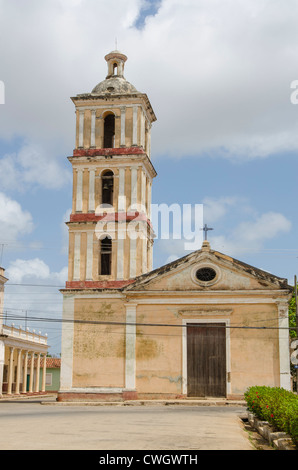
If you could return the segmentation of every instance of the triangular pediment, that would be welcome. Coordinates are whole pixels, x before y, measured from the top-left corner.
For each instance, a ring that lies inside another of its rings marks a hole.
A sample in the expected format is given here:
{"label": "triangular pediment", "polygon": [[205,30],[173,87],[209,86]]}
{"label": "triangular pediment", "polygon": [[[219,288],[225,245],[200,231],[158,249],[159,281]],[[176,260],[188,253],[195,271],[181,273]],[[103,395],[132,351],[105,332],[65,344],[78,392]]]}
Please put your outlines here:
{"label": "triangular pediment", "polygon": [[208,249],[203,249],[197,251],[148,273],[138,277],[134,283],[124,289],[126,291],[164,291],[216,291],[257,290],[290,290],[291,288],[288,284],[286,279],[281,278],[232,258],[216,251]]}

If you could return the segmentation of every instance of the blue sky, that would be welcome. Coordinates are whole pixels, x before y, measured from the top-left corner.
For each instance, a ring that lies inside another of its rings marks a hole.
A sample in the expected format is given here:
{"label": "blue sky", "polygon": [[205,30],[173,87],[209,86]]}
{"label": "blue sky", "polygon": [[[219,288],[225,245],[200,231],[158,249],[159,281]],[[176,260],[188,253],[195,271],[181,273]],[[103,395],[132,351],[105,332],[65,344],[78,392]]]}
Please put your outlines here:
{"label": "blue sky", "polygon": [[[296,22],[298,7],[294,0],[256,0],[234,3],[227,0],[162,0],[158,1],[122,0],[55,0],[51,2],[0,0],[0,79],[5,85],[5,104],[0,105],[0,261],[9,279],[6,288],[5,310],[8,325],[16,313],[15,325],[23,324],[26,313],[28,326],[49,335],[50,353],[60,353],[60,324],[32,321],[32,317],[61,319],[61,295],[57,288],[64,285],[67,272],[67,232],[64,222],[71,206],[72,181],[70,164],[67,159],[74,147],[74,107],[69,97],[88,91],[106,76],[105,54],[117,47],[128,56],[124,76],[141,91],[147,93],[157,117],[152,133],[152,160],[158,174],[153,184],[152,203],[204,204],[204,222],[215,229],[208,235],[212,248],[287,279],[291,284],[298,269],[297,220],[297,194],[298,106],[290,102],[291,82],[298,79],[298,34]],[[183,240],[164,241],[157,239],[154,248],[154,268],[185,254]]]}

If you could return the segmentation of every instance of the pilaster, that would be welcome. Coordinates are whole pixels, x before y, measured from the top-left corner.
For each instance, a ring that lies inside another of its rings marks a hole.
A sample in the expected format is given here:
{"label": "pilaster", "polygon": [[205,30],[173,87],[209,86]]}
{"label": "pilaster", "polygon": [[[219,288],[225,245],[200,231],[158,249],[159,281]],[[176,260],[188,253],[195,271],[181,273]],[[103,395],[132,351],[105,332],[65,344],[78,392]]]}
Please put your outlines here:
{"label": "pilaster", "polygon": [[74,265],[73,276],[73,280],[80,280],[80,260],[81,240],[81,233],[79,232],[74,234]]}
{"label": "pilaster", "polygon": [[121,147],[125,147],[126,143],[125,140],[125,133],[126,115],[126,106],[125,108],[124,106],[120,108],[121,114],[121,132],[120,145]]}
{"label": "pilaster", "polygon": [[95,148],[96,145],[95,140],[95,136],[96,118],[96,110],[92,109],[91,112],[91,131],[90,142],[90,146],[91,148]]}
{"label": "pilaster", "polygon": [[19,349],[17,349],[17,362],[16,379],[16,388],[15,392],[16,394],[20,394],[20,387],[21,369],[21,359],[22,351],[19,347]]}
{"label": "pilaster", "polygon": [[10,347],[9,367],[8,372],[8,389],[7,393],[8,395],[12,393],[13,374],[14,355],[14,347]]}
{"label": "pilaster", "polygon": [[134,106],[133,109],[133,129],[132,142],[132,146],[137,146],[138,144],[138,106]]}
{"label": "pilaster", "polygon": [[135,382],[136,374],[136,308],[136,304],[125,304],[126,312],[126,346],[125,369],[125,388],[128,390],[136,390],[136,380]]}
{"label": "pilaster", "polygon": [[43,367],[42,378],[42,382],[41,391],[44,392],[45,392],[46,384],[46,353],[43,357]]}
{"label": "pilaster", "polygon": [[288,300],[281,300],[276,302],[278,310],[279,334],[279,351],[280,373],[280,387],[281,387],[287,390],[291,390],[290,365],[290,352],[289,339],[289,335],[288,306]]}
{"label": "pilaster", "polygon": [[27,380],[28,362],[28,351],[25,351],[24,358],[23,378],[23,383],[22,392],[25,393],[26,393],[27,385]]}
{"label": "pilaster", "polygon": [[37,353],[37,359],[36,374],[35,387],[35,391],[36,393],[39,392],[39,388],[40,374],[40,353]]}
{"label": "pilaster", "polygon": [[77,179],[76,198],[76,212],[82,212],[82,208],[83,184],[83,171],[80,169],[78,169],[77,172]]}
{"label": "pilaster", "polygon": [[95,210],[95,170],[91,169],[89,169],[89,195],[88,212],[94,212]]}
{"label": "pilaster", "polygon": [[83,148],[84,129],[84,122],[85,112],[81,110],[79,112],[79,139],[78,146],[79,148]]}
{"label": "pilaster", "polygon": [[70,295],[65,295],[63,299],[63,321],[62,325],[61,354],[61,366],[60,389],[62,391],[67,391],[71,389],[72,385],[73,356],[74,316],[74,296]]}
{"label": "pilaster", "polygon": [[93,278],[93,241],[94,233],[93,231],[89,231],[88,233],[87,231],[87,244],[86,263],[86,280],[92,280]]}
{"label": "pilaster", "polygon": [[137,176],[138,172],[137,167],[132,167],[131,170],[131,208],[136,207],[137,203]]}
{"label": "pilaster", "polygon": [[31,352],[31,358],[30,371],[29,388],[29,392],[32,393],[33,391],[34,372],[34,364],[35,356],[34,352]]}

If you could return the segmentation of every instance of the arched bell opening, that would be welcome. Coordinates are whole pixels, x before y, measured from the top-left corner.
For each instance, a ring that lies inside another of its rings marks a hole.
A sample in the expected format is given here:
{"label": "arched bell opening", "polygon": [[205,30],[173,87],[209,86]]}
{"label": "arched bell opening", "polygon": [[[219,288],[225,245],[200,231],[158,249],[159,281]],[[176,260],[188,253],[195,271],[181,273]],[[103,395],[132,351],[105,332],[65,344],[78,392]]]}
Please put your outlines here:
{"label": "arched bell opening", "polygon": [[111,275],[112,259],[112,239],[108,236],[107,236],[99,241],[100,245],[100,255],[99,259],[100,263],[99,268],[99,274],[102,275]]}
{"label": "arched bell opening", "polygon": [[107,204],[112,206],[113,205],[113,201],[114,181],[114,175],[112,171],[110,170],[106,170],[102,175],[102,204]]}
{"label": "arched bell opening", "polygon": [[115,146],[115,115],[112,113],[108,113],[104,118],[104,148],[114,148]]}
{"label": "arched bell opening", "polygon": [[118,63],[116,62],[114,63],[113,64],[113,75],[116,76],[118,75]]}

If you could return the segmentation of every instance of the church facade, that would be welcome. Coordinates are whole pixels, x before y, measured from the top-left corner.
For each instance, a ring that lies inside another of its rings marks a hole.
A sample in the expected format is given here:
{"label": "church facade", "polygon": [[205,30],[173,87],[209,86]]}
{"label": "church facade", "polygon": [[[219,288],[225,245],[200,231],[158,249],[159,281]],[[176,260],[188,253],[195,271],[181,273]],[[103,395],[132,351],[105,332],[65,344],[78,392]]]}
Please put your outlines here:
{"label": "church facade", "polygon": [[288,319],[288,301],[292,291],[286,280],[253,267],[211,249],[207,240],[203,242],[201,249],[152,271],[152,253],[154,233],[151,221],[151,188],[156,172],[151,161],[151,127],[156,117],[147,95],[140,92],[124,78],[124,68],[127,57],[117,50],[106,55],[108,74],[92,91],[72,98],[76,111],[76,146],[69,160],[73,169],[73,207],[68,224],[69,234],[69,255],[68,278],[63,294],[63,312],[61,372],[58,400],[116,400],[145,398],[208,397],[242,397],[248,386],[260,384],[290,389],[290,365]]}

